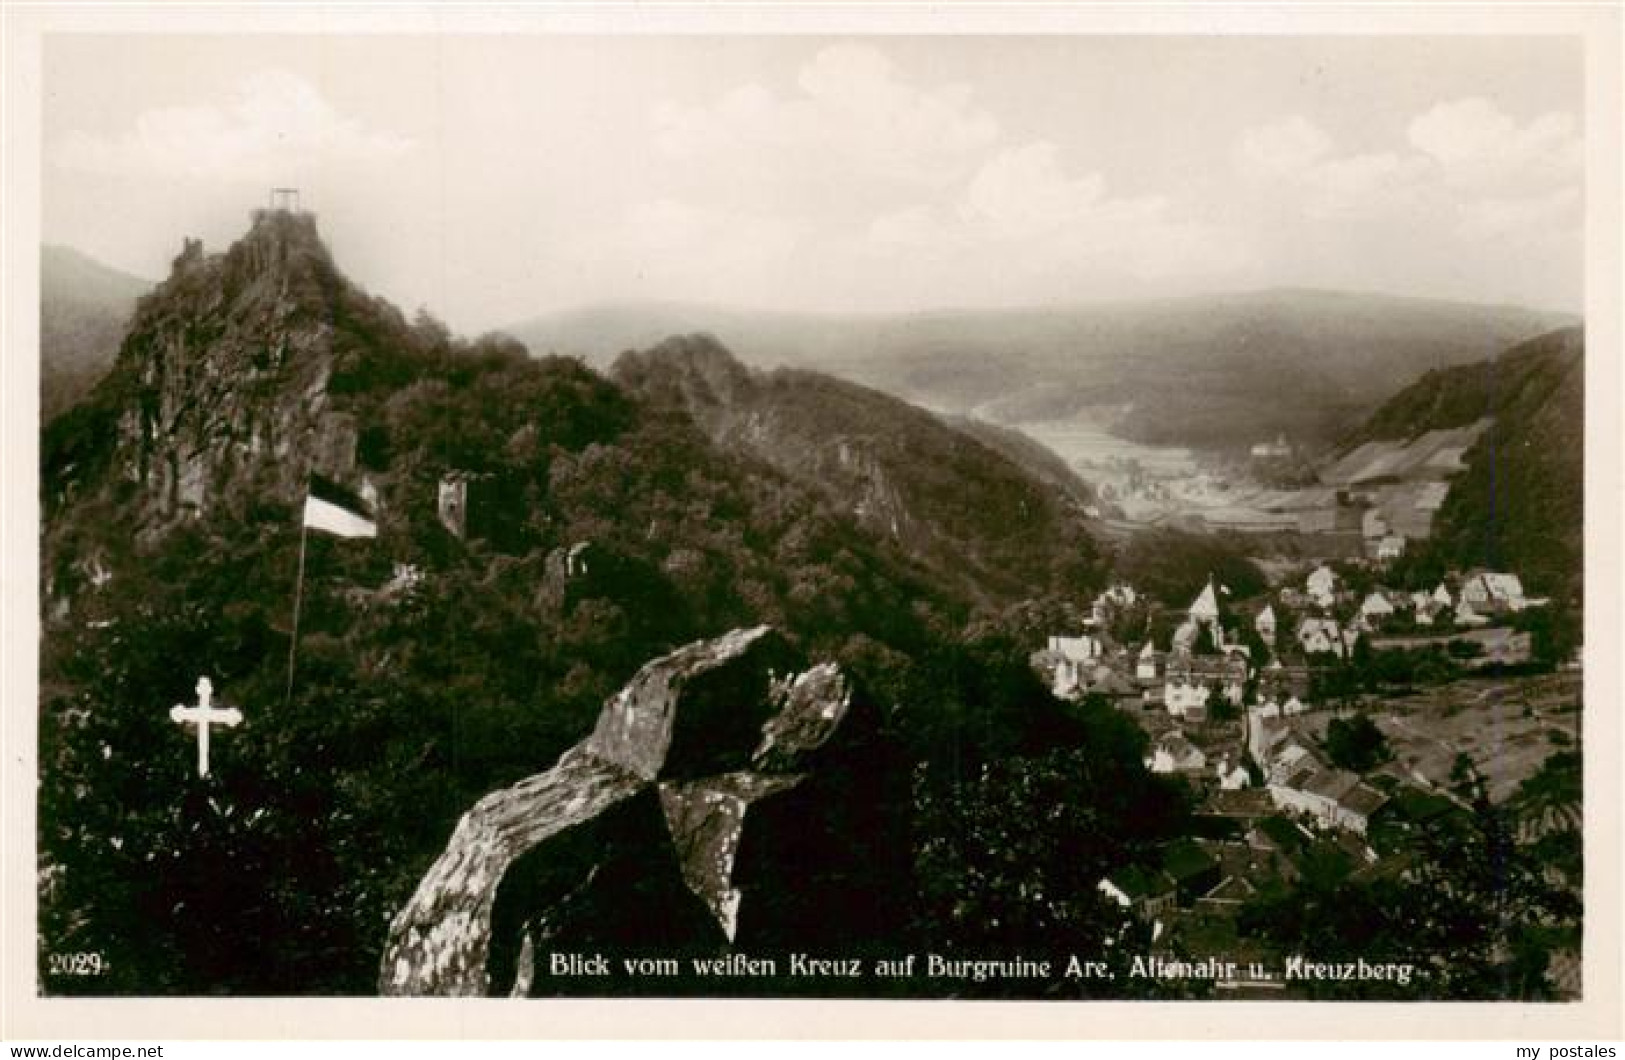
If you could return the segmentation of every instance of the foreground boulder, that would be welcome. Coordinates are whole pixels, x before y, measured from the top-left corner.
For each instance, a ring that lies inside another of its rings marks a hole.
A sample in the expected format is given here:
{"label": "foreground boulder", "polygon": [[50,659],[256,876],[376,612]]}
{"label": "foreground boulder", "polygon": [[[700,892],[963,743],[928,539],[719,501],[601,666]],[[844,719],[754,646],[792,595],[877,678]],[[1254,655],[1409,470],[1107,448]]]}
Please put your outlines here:
{"label": "foreground boulder", "polygon": [[[892,773],[875,761],[875,725],[850,725],[854,694],[849,681],[833,663],[800,669],[789,646],[766,626],[691,644],[645,665],[604,707],[594,731],[548,771],[483,797],[459,822],[450,841],[392,924],[379,973],[384,995],[477,995],[530,992],[540,944],[656,946],[714,952],[733,943],[748,924],[761,944],[822,927],[799,891],[825,871],[862,893],[875,889],[860,869],[886,866],[869,848],[882,843],[873,792],[854,776]],[[740,858],[748,832],[759,854],[746,869]],[[835,802],[859,800],[862,828]],[[768,821],[774,834],[756,838],[750,829]],[[503,884],[518,861],[520,881]],[[814,773],[829,773],[825,783],[808,783]],[[758,886],[741,885],[742,869]]]}

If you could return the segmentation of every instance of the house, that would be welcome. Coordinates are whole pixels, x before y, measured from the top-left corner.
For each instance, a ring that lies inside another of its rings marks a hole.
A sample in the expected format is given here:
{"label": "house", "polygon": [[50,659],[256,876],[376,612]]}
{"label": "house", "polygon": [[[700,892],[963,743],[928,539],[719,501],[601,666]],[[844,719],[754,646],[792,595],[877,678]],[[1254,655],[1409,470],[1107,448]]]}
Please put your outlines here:
{"label": "house", "polygon": [[1318,761],[1303,759],[1292,768],[1283,770],[1278,778],[1273,772],[1269,789],[1272,798],[1279,809],[1308,816],[1323,827],[1329,827],[1336,814],[1337,801],[1358,783],[1359,778],[1354,774],[1331,768]]}
{"label": "house", "polygon": [[1322,827],[1349,830],[1364,834],[1372,814],[1388,800],[1386,796],[1362,782],[1359,776],[1347,771],[1323,766],[1306,756],[1277,781],[1273,772],[1269,790],[1272,798],[1280,809],[1309,815]]}
{"label": "house", "polygon": [[1215,776],[1218,782],[1220,790],[1229,791],[1238,791],[1248,787],[1250,783],[1250,777],[1245,768],[1238,763],[1232,766],[1227,753],[1221,757],[1215,768]]}
{"label": "house", "polygon": [[1405,552],[1407,541],[1405,536],[1398,534],[1387,534],[1376,543],[1375,558],[1382,562],[1389,562],[1401,558]]}
{"label": "house", "polygon": [[1308,738],[1294,729],[1288,728],[1285,737],[1276,742],[1269,752],[1263,766],[1267,781],[1272,788],[1278,785],[1292,786],[1329,767]]}
{"label": "house", "polygon": [[1189,619],[1195,623],[1212,625],[1216,623],[1219,617],[1219,610],[1213,582],[1210,576],[1207,583],[1193,602],[1188,611]]}
{"label": "house", "polygon": [[1277,625],[1276,615],[1271,604],[1267,603],[1255,618],[1254,625],[1256,631],[1266,644],[1273,645],[1275,640]]}
{"label": "house", "polygon": [[1497,572],[1485,572],[1470,576],[1461,588],[1461,599],[1470,604],[1478,614],[1496,614],[1519,611],[1528,606],[1521,581],[1517,575]]}
{"label": "house", "polygon": [[1113,613],[1121,609],[1132,607],[1139,599],[1139,595],[1135,589],[1126,583],[1118,582],[1109,587],[1095,598],[1091,606],[1093,618],[1097,624],[1105,623]]}
{"label": "house", "polygon": [[1156,682],[1161,675],[1162,655],[1156,651],[1153,643],[1148,639],[1137,657],[1135,674],[1137,681],[1149,683]]}
{"label": "house", "polygon": [[1329,607],[1335,602],[1338,577],[1328,566],[1321,564],[1306,578],[1306,588],[1309,597],[1320,606]]}
{"label": "house", "polygon": [[[1100,639],[1087,635],[1079,637],[1049,636],[1047,644],[1047,650],[1058,655],[1064,660],[1079,663],[1088,663],[1100,659],[1104,652],[1104,646]],[[575,555],[572,549],[572,560]]]}
{"label": "house", "polygon": [[1246,876],[1230,875],[1222,878],[1221,882],[1197,901],[1199,907],[1225,915],[1233,915],[1259,892]]}
{"label": "house", "polygon": [[[1368,828],[1371,817],[1386,803],[1388,796],[1361,781],[1338,799],[1338,826],[1364,836]],[[1366,860],[1374,860],[1374,855],[1367,849]]]}
{"label": "house", "polygon": [[1296,696],[1290,696],[1281,707],[1281,713],[1283,717],[1295,716],[1304,713],[1307,708]]}
{"label": "house", "polygon": [[1146,767],[1153,773],[1198,773],[1206,766],[1206,757],[1202,750],[1189,741],[1179,730],[1173,730],[1160,737],[1153,746],[1150,754],[1145,760]]}
{"label": "house", "polygon": [[1459,625],[1473,627],[1488,625],[1492,620],[1478,613],[1464,594],[1460,600],[1454,612],[1454,620]]}
{"label": "house", "polygon": [[1335,620],[1328,618],[1312,618],[1304,618],[1299,624],[1296,635],[1299,646],[1306,655],[1331,654],[1341,658],[1345,652],[1345,647],[1341,629]]}
{"label": "house", "polygon": [[1211,690],[1206,684],[1170,678],[1165,684],[1163,690],[1163,705],[1171,716],[1195,722],[1206,721]]}
{"label": "house", "polygon": [[1455,602],[1453,597],[1444,582],[1440,582],[1433,592],[1432,597],[1437,604],[1444,608],[1449,608],[1453,606]]}
{"label": "house", "polygon": [[1386,595],[1380,591],[1373,591],[1366,596],[1360,607],[1360,616],[1362,620],[1373,627],[1378,627],[1395,615],[1395,608]]}
{"label": "house", "polygon": [[1182,655],[1170,657],[1165,668],[1166,682],[1171,685],[1198,685],[1206,689],[1216,689],[1225,700],[1238,707],[1242,704],[1248,672],[1248,663],[1245,656],[1237,654],[1215,655]]}
{"label": "house", "polygon": [[1097,888],[1121,907],[1132,910],[1144,916],[1156,916],[1174,907],[1177,895],[1175,883],[1159,869],[1146,870],[1134,865],[1112,873],[1098,882]]}
{"label": "house", "polygon": [[[1041,670],[1047,667],[1051,668],[1052,693],[1058,697],[1068,698],[1083,691],[1104,654],[1104,644],[1097,638],[1085,634],[1079,637],[1049,636],[1045,650],[1048,659],[1034,660]],[[574,560],[574,549],[570,556]]]}
{"label": "house", "polygon": [[1445,609],[1429,593],[1417,592],[1410,595],[1409,602],[1414,622],[1420,626],[1432,626],[1438,613]]}

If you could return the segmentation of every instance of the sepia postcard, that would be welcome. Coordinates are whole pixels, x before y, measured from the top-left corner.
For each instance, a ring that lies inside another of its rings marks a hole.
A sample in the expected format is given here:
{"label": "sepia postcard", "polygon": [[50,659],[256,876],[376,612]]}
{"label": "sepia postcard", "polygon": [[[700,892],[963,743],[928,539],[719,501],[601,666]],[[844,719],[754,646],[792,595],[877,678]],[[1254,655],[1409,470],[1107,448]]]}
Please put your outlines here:
{"label": "sepia postcard", "polygon": [[1105,6],[9,7],[5,14],[6,492],[5,1035],[9,1037],[1194,1037],[1617,1038],[1621,1033],[1619,825],[1620,12],[1612,5],[1109,7]]}

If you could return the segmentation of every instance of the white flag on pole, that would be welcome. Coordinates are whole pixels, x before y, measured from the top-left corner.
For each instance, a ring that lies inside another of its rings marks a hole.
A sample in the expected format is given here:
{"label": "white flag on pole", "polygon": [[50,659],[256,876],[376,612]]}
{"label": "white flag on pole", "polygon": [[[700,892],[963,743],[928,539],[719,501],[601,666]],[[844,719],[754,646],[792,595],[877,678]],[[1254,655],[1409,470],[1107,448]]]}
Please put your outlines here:
{"label": "white flag on pole", "polygon": [[303,524],[306,528],[318,530],[347,538],[375,538],[378,531],[369,506],[360,497],[320,476],[312,475],[304,506]]}

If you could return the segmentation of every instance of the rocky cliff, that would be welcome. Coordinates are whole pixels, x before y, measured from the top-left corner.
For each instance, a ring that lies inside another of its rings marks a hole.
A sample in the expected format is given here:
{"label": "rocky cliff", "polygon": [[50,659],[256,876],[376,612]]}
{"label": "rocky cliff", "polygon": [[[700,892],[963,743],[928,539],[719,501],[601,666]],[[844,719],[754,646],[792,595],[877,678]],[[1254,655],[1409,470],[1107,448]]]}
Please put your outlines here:
{"label": "rocky cliff", "polygon": [[[765,882],[766,855],[793,838],[799,851],[796,869],[804,884],[815,884],[822,873],[849,880],[855,866],[824,855],[821,839],[863,850],[864,834],[843,830],[822,835],[813,815],[770,805],[823,771],[875,760],[861,751],[867,721],[848,722],[854,699],[851,684],[833,663],[799,669],[785,642],[766,626],[691,644],[649,663],[605,705],[592,735],[565,753],[552,769],[484,797],[460,820],[448,844],[392,924],[380,971],[380,991],[387,995],[483,995],[493,990],[492,950],[518,943],[519,955],[499,985],[504,993],[511,978],[522,994],[536,978],[535,957],[542,945],[605,945],[642,916],[665,920],[665,931],[630,936],[644,948],[661,939],[672,948],[727,946],[744,935],[761,942],[792,925],[771,926],[746,900],[752,879]],[[495,913],[504,879],[515,863],[528,858],[554,880],[540,901],[502,917]],[[861,798],[866,788],[842,782],[814,793],[817,804]],[[662,884],[680,885],[697,905],[649,897]],[[866,884],[879,881],[887,859],[878,858],[859,876]],[[493,939],[499,922],[518,923],[518,938]],[[612,911],[613,921],[595,921],[594,909]],[[844,726],[861,730],[835,741]],[[756,836],[756,826],[778,835]]]}
{"label": "rocky cliff", "polygon": [[[207,255],[198,241],[187,240],[167,279],[140,301],[113,368],[94,393],[80,418],[101,418],[100,452],[46,453],[64,460],[46,476],[67,494],[94,481],[93,472],[108,467],[119,484],[125,523],[149,539],[178,522],[208,516],[224,498],[248,496],[295,501],[311,470],[344,480],[355,473],[356,428],[352,415],[335,408],[329,393],[337,336],[353,304],[369,302],[338,273],[309,213],[257,211],[250,231],[224,253]],[[47,496],[48,508],[66,499]]]}

